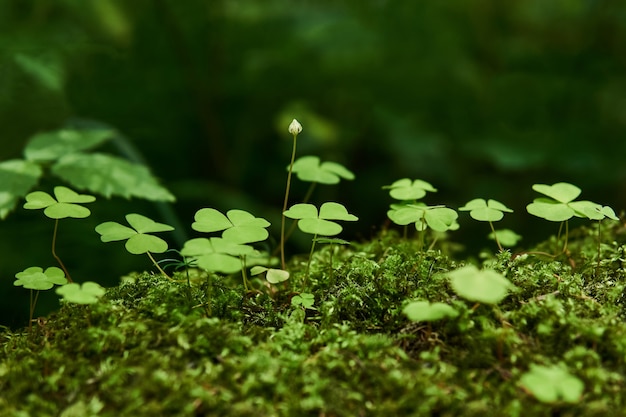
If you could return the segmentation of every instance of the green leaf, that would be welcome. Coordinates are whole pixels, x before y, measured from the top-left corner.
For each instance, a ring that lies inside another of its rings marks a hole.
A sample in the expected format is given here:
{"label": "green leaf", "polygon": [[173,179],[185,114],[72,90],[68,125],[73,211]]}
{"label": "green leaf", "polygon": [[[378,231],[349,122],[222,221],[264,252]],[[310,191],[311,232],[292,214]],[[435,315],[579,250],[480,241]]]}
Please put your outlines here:
{"label": "green leaf", "polygon": [[[522,236],[509,229],[501,229],[494,231],[497,235],[498,240],[502,246],[507,247],[514,247],[522,238]],[[493,232],[488,235],[488,239],[495,240],[494,234]]]}
{"label": "green leaf", "polygon": [[92,304],[98,301],[99,298],[105,294],[105,289],[97,283],[88,281],[83,283],[82,285],[77,283],[72,283],[64,285],[56,289],[56,293],[61,296],[62,296],[65,301],[78,304]]}
{"label": "green leaf", "polygon": [[50,289],[55,285],[62,285],[68,283],[62,270],[56,267],[50,267],[43,271],[43,269],[39,267],[29,267],[23,271],[15,274],[16,279],[13,284],[15,286],[23,286],[24,288],[36,290],[46,290]]}
{"label": "green leaf", "polygon": [[101,194],[106,197],[119,196],[127,198],[136,197],[154,201],[175,201],[175,197],[166,189],[158,184],[157,180],[145,166],[132,163],[120,158],[104,154],[95,153],[89,154],[75,153],[62,157],[52,168],[52,172],[77,188],[86,189],[92,192]]}
{"label": "green leaf", "polygon": [[458,295],[470,301],[474,301],[486,304],[496,304],[506,297],[509,291],[515,288],[504,276],[492,270],[478,270],[474,265],[469,265],[448,273],[447,276],[449,277],[452,288]]}
{"label": "green leaf", "polygon": [[396,181],[390,185],[382,187],[385,189],[389,189],[391,197],[398,200],[416,200],[425,196],[427,192],[436,192],[437,190],[429,183],[419,179],[412,181],[408,178],[404,178]]}
{"label": "green leaf", "polygon": [[196,260],[199,267],[208,271],[219,272],[229,274],[241,270],[242,266],[242,262],[239,256],[254,255],[256,251],[251,246],[238,244],[221,238],[213,237],[209,239],[205,238],[199,238],[191,239],[184,244],[181,254]]}
{"label": "green leaf", "polygon": [[20,199],[26,195],[30,189],[36,185],[42,174],[42,170],[40,166],[34,162],[15,159],[0,162],[0,219],[4,219],[15,207]]}
{"label": "green leaf", "polygon": [[26,159],[34,161],[52,161],[62,157],[76,152],[93,148],[105,142],[115,135],[115,131],[108,129],[63,129],[55,131],[42,133],[32,136],[25,148],[24,153]]}
{"label": "green leaf", "polygon": [[283,213],[286,217],[294,219],[318,218],[318,210],[314,205],[306,203],[299,203],[294,205],[287,210]]}
{"label": "green leaf", "polygon": [[298,226],[302,232],[316,235],[331,236],[338,234],[342,231],[342,226],[330,220],[355,221],[359,219],[356,216],[349,214],[344,206],[338,203],[330,202],[326,202],[320,207],[319,214],[317,209],[314,205],[302,203],[294,205],[283,214],[289,218],[298,219]]}
{"label": "green leaf", "polygon": [[584,383],[578,378],[572,375],[565,369],[559,365],[545,366],[531,364],[529,371],[522,375],[520,379],[520,385],[527,390],[540,401],[546,403],[554,403],[558,401],[563,401],[569,403],[576,403],[580,401],[584,388]]}
{"label": "green leaf", "polygon": [[464,206],[458,209],[461,211],[470,211],[470,216],[474,219],[480,221],[488,221],[492,222],[501,220],[504,216],[504,212],[514,212],[503,204],[495,200],[491,199],[487,201],[483,199],[473,199]]}
{"label": "green leaf", "polygon": [[453,229],[456,223],[456,219],[458,218],[458,214],[452,209],[444,207],[435,207],[427,210],[424,217],[427,225],[432,229],[436,231],[442,232]]}
{"label": "green leaf", "polygon": [[568,220],[576,215],[576,211],[568,205],[552,200],[544,198],[537,198],[530,204],[526,208],[529,214],[551,221],[559,222]]}
{"label": "green leaf", "polygon": [[132,213],[125,216],[129,224],[139,233],[152,233],[169,231],[173,231],[175,229],[171,226],[166,224],[156,222],[148,217],[136,213]]}
{"label": "green leaf", "polygon": [[416,301],[408,304],[403,308],[403,312],[410,320],[415,322],[422,321],[434,321],[449,317],[452,318],[458,316],[459,312],[449,305],[444,303],[431,303],[427,301]]}
{"label": "green leaf", "polygon": [[532,189],[553,199],[561,203],[568,203],[572,201],[580,195],[581,189],[573,185],[568,183],[560,182],[552,185],[540,184],[533,184]]}
{"label": "green leaf", "polygon": [[443,232],[449,230],[454,230],[459,227],[456,221],[458,214],[452,209],[441,206],[427,206],[421,203],[416,204],[400,205],[392,205],[392,209],[388,211],[388,217],[395,223],[401,225],[406,225],[414,223],[417,230],[421,231],[425,230],[427,226],[436,231]]}
{"label": "green leaf", "polygon": [[125,246],[129,253],[134,254],[143,254],[148,252],[153,253],[163,253],[167,251],[168,245],[166,241],[156,236],[139,233],[132,236],[126,241]]}
{"label": "green leaf", "polygon": [[52,52],[47,48],[48,50],[43,54],[34,54],[16,53],[14,56],[14,61],[20,68],[40,85],[56,93],[62,92],[64,85],[65,78],[63,68],[63,62],[58,54]]}
{"label": "green leaf", "polygon": [[271,226],[267,220],[261,218],[257,218],[248,212],[236,209],[228,211],[226,216],[217,210],[210,208],[206,208],[197,211],[194,217],[196,221],[192,224],[192,228],[198,231],[207,233],[224,230],[222,237],[237,243],[248,243],[261,241],[266,239],[270,235],[265,228]]}
{"label": "green leaf", "polygon": [[286,281],[290,276],[289,272],[284,270],[280,269],[269,268],[261,266],[253,266],[250,271],[251,275],[257,275],[262,273],[266,273],[266,279],[270,284],[275,284]]}
{"label": "green leaf", "polygon": [[108,242],[128,239],[125,245],[126,249],[132,254],[141,254],[149,252],[154,253],[162,253],[168,250],[168,245],[166,241],[156,236],[146,234],[174,230],[174,228],[166,224],[156,222],[149,218],[139,214],[132,213],[125,216],[127,221],[133,228],[130,228],[115,222],[105,222],[98,225],[95,229],[101,236],[101,242]]}
{"label": "green leaf", "polygon": [[26,209],[38,209],[45,208],[44,213],[47,217],[54,219],[61,219],[69,217],[74,218],[86,218],[91,214],[90,210],[80,205],[82,203],[89,203],[95,201],[95,197],[84,194],[79,194],[68,188],[61,186],[54,187],[54,192],[56,199],[51,196],[47,193],[40,191],[33,192],[26,195],[26,202],[23,207]]}
{"label": "green leaf", "polygon": [[601,220],[607,218],[614,220],[619,220],[619,219],[612,208],[608,206],[602,206],[597,204],[594,206],[588,206],[583,208],[583,213],[584,211],[585,216],[592,220]]}
{"label": "green leaf", "polygon": [[326,162],[320,163],[319,157],[315,156],[303,156],[294,162],[292,169],[292,172],[296,174],[299,179],[303,181],[314,182],[325,184],[334,184],[339,183],[341,178],[349,180],[354,180],[354,174],[342,165],[334,162]]}
{"label": "green leaf", "polygon": [[291,304],[294,306],[301,306],[307,309],[315,310],[317,309],[313,307],[314,303],[314,294],[306,293],[302,293],[298,295],[293,296],[291,300]]}

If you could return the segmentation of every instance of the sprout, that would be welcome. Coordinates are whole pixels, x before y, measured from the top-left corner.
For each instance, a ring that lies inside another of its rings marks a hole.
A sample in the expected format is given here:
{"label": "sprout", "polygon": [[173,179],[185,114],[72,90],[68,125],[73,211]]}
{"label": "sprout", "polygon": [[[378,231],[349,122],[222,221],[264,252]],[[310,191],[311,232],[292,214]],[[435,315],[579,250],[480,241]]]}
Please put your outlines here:
{"label": "sprout", "polygon": [[431,304],[429,301],[415,301],[408,304],[403,308],[402,312],[407,316],[409,320],[416,322],[421,321],[434,321],[449,317],[452,318],[458,316],[459,312],[449,305],[444,303],[436,302]]}
{"label": "sprout", "polygon": [[56,293],[61,296],[65,301],[78,304],[92,304],[98,301],[101,296],[105,294],[105,288],[94,282],[84,282],[82,285],[77,283],[71,283],[60,287],[56,289]]}
{"label": "sprout", "polygon": [[578,378],[572,375],[565,369],[557,365],[547,366],[543,366],[531,364],[530,370],[523,375],[520,380],[520,385],[540,401],[546,403],[553,403],[561,400],[568,403],[578,403],[584,389],[584,383]]}
{"label": "sprout", "polygon": [[471,264],[448,273],[452,288],[459,296],[471,301],[487,304],[496,304],[506,297],[509,291],[515,288],[504,276],[497,272],[492,270],[480,270]]}

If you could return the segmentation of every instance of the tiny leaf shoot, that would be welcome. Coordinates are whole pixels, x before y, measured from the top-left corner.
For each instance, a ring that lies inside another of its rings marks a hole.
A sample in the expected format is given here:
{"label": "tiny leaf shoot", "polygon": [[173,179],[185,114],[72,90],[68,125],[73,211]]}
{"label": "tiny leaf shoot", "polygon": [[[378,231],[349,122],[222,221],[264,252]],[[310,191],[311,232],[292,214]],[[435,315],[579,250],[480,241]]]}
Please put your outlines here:
{"label": "tiny leaf shoot", "polygon": [[498,229],[488,235],[488,238],[495,241],[497,236],[498,240],[503,247],[514,247],[522,238],[522,236],[509,229]]}
{"label": "tiny leaf shoot", "polygon": [[96,232],[100,234],[102,242],[106,242],[126,240],[125,246],[128,252],[132,254],[147,254],[153,263],[157,268],[166,278],[171,279],[161,268],[152,255],[152,253],[162,253],[167,251],[168,245],[166,241],[158,237],[148,234],[175,230],[172,226],[156,222],[149,218],[139,214],[132,213],[125,216],[128,223],[132,228],[120,224],[116,222],[106,222],[102,223],[95,228]]}
{"label": "tiny leaf shoot", "polygon": [[191,226],[194,230],[207,233],[223,231],[222,237],[233,242],[241,244],[263,241],[268,238],[269,234],[266,229],[271,225],[268,221],[262,218],[258,218],[246,211],[234,209],[228,211],[226,215],[213,208],[204,208],[197,211],[194,217],[195,221]]}
{"label": "tiny leaf shoot", "polygon": [[77,304],[92,304],[98,301],[99,298],[105,294],[105,289],[97,283],[88,281],[81,284],[74,283],[67,284],[57,288],[55,292],[62,297],[65,301]]}
{"label": "tiny leaf shoot", "polygon": [[251,268],[250,274],[253,276],[265,273],[266,280],[271,284],[277,284],[286,281],[290,276],[289,272],[284,270],[264,267],[265,266],[255,266]]}
{"label": "tiny leaf shoot", "polygon": [[414,322],[425,321],[436,321],[445,318],[453,318],[458,316],[458,311],[449,305],[441,302],[430,303],[429,301],[413,301],[405,306],[402,311],[408,318],[410,320]]}
{"label": "tiny leaf shoot", "polygon": [[[48,267],[45,271],[39,267],[30,267],[14,275],[17,279],[13,283],[14,286],[21,286],[30,290],[29,319],[29,332],[31,331],[34,312],[38,297],[39,291],[51,289],[55,285],[63,285],[68,282],[62,270],[56,267]],[[35,295],[33,295],[33,290],[37,291]]]}
{"label": "tiny leaf shoot", "polygon": [[314,294],[306,293],[300,293],[299,295],[295,295],[291,300],[291,304],[294,306],[300,306],[306,309],[317,310],[314,306]]}
{"label": "tiny leaf shoot", "polygon": [[47,193],[42,191],[37,191],[27,194],[25,198],[26,202],[23,207],[26,209],[44,209],[44,215],[55,220],[55,223],[52,240],[52,254],[62,268],[68,280],[72,282],[69,272],[56,252],[56,242],[59,219],[68,218],[87,218],[91,213],[89,209],[80,204],[95,202],[95,197],[87,194],[79,194],[69,188],[62,186],[58,186],[54,188],[54,197]]}
{"label": "tiny leaf shoot", "polygon": [[453,290],[458,295],[468,300],[486,304],[496,304],[503,300],[509,292],[516,288],[504,276],[497,272],[492,270],[480,270],[472,265],[468,265],[447,273]]}
{"label": "tiny leaf shoot", "polygon": [[504,212],[512,212],[514,211],[498,201],[491,199],[487,200],[479,198],[470,201],[464,206],[459,208],[459,211],[470,211],[470,216],[477,221],[484,221],[488,222],[492,232],[492,234],[500,251],[504,250],[503,249],[496,232],[493,226],[493,222],[501,220],[504,216]]}
{"label": "tiny leaf shoot", "polygon": [[522,375],[520,379],[520,385],[540,401],[546,403],[554,403],[559,401],[563,401],[567,403],[576,403],[580,401],[584,388],[584,383],[578,378],[574,376],[561,366],[557,365],[546,366],[531,364],[529,371]]}

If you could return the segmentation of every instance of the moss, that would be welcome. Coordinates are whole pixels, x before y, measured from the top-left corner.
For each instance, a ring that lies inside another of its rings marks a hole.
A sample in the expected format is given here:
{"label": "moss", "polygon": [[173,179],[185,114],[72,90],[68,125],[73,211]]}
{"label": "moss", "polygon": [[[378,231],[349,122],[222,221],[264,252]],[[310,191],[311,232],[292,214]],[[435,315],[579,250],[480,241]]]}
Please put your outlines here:
{"label": "moss", "polygon": [[[108,291],[104,299],[90,307],[64,304],[58,312],[38,322],[30,334],[1,329],[0,390],[0,416],[155,416],[236,416],[475,415],[619,415],[626,405],[623,390],[626,367],[626,333],[624,301],[624,239],[618,225],[602,228],[601,261],[597,262],[597,228],[587,228],[571,232],[570,252],[555,259],[504,252],[484,259],[483,266],[501,272],[518,288],[497,306],[477,305],[457,298],[444,274],[462,264],[439,250],[417,251],[418,244],[389,232],[372,241],[345,247],[324,246],[313,255],[309,288],[301,288],[303,261],[292,259],[292,281],[271,291],[259,281],[254,281],[254,291],[243,293],[239,279],[194,274],[189,285],[183,273],[173,282],[151,274],[136,274]],[[542,404],[521,388],[519,381],[531,364],[561,364],[586,385],[582,400],[575,404]],[[458,317],[431,323],[411,323],[400,313],[404,304],[414,299],[446,302],[459,312]],[[301,291],[314,294],[316,311],[291,306],[291,297]],[[555,245],[554,239],[538,246],[542,249]]]}

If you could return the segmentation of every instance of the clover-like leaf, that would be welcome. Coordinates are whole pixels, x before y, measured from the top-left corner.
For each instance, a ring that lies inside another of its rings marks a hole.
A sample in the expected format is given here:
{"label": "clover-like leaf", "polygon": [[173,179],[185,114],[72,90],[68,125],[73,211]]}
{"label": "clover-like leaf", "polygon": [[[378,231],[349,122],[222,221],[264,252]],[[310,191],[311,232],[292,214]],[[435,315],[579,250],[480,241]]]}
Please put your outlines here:
{"label": "clover-like leaf", "polygon": [[578,378],[569,373],[566,369],[558,365],[546,366],[531,364],[529,371],[522,375],[520,379],[520,385],[540,401],[546,403],[554,403],[560,401],[571,403],[577,403],[581,398],[584,388],[584,383]]}
{"label": "clover-like leaf", "polygon": [[242,261],[240,257],[248,255],[254,255],[256,251],[251,246],[239,244],[233,242],[222,238],[213,237],[211,238],[196,238],[188,240],[184,245],[181,254],[196,260],[196,262],[199,267],[208,271],[219,272],[229,274],[241,270],[242,266]]}
{"label": "clover-like leaf", "polygon": [[437,190],[429,183],[425,181],[417,179],[412,181],[408,178],[404,178],[396,181],[390,185],[382,187],[384,189],[388,189],[391,197],[398,200],[416,200],[425,196],[427,192],[436,192]]}
{"label": "clover-like leaf", "polygon": [[598,204],[594,206],[590,206],[583,208],[584,213],[589,219],[594,220],[601,220],[607,218],[614,220],[619,220],[619,218],[611,207],[607,206],[602,206]]}
{"label": "clover-like leaf", "polygon": [[487,200],[478,198],[470,201],[464,206],[459,208],[459,211],[470,211],[470,215],[474,220],[492,222],[501,220],[504,216],[504,212],[514,212],[512,210],[496,200],[491,199]]}
{"label": "clover-like leaf", "polygon": [[303,181],[314,182],[325,184],[335,184],[339,183],[341,178],[348,180],[354,180],[354,174],[342,165],[334,162],[326,162],[320,163],[319,157],[315,156],[303,156],[294,162],[292,168],[292,172],[296,174],[299,179]]}
{"label": "clover-like leaf", "polygon": [[270,284],[275,284],[286,281],[290,276],[289,272],[281,269],[269,268],[262,266],[253,266],[250,271],[251,275],[256,275],[264,273],[266,274],[266,279]]}
{"label": "clover-like leaf", "polygon": [[60,268],[54,267],[48,267],[45,271],[39,267],[30,267],[14,275],[18,279],[14,281],[13,285],[35,290],[46,290],[50,289],[55,285],[63,285],[67,283],[64,272]]}
{"label": "clover-like leaf", "polygon": [[458,217],[458,213],[452,209],[441,206],[427,206],[422,203],[416,204],[404,204],[392,205],[387,214],[390,220],[399,225],[407,225],[413,223],[418,231],[422,231],[429,227],[435,231],[444,232],[448,230],[454,230],[459,227],[456,221]]}
{"label": "clover-like leaf", "polygon": [[26,209],[40,209],[44,208],[44,214],[48,217],[54,219],[61,219],[69,217],[74,218],[86,218],[91,214],[90,210],[79,204],[88,203],[95,201],[95,197],[90,195],[83,194],[79,194],[69,188],[62,186],[58,186],[54,188],[54,192],[56,199],[46,192],[38,191],[32,192],[26,195],[26,202],[23,207]]}
{"label": "clover-like leaf", "polygon": [[209,208],[205,208],[197,211],[194,217],[195,221],[192,225],[192,229],[202,232],[209,233],[224,230],[222,237],[240,244],[262,241],[266,239],[269,235],[266,229],[270,224],[266,219],[256,217],[246,211],[234,209],[229,211],[225,215],[215,209]]}
{"label": "clover-like leaf", "polygon": [[30,161],[16,159],[0,162],[0,219],[6,218],[10,211],[14,209],[20,199],[27,194],[30,189],[36,185],[43,172],[39,165]]}
{"label": "clover-like leaf", "polygon": [[67,284],[57,288],[55,292],[59,295],[66,301],[78,304],[92,304],[98,301],[99,298],[105,294],[105,289],[97,283],[88,281],[82,284],[74,283]]}
{"label": "clover-like leaf", "polygon": [[301,293],[301,294],[293,296],[290,303],[294,306],[301,306],[306,309],[317,310],[313,307],[314,303],[314,294],[306,293]]}
{"label": "clover-like leaf", "polygon": [[581,189],[574,185],[564,182],[560,182],[552,185],[540,184],[533,184],[532,189],[553,199],[561,203],[568,203],[572,201],[581,194]]}
{"label": "clover-like leaf", "polygon": [[146,234],[158,232],[171,231],[175,229],[167,224],[158,223],[151,219],[139,214],[132,213],[125,216],[132,228],[120,224],[115,222],[103,222],[94,229],[101,235],[101,242],[107,242],[123,240],[127,240],[125,247],[131,254],[141,254],[149,252],[154,253],[162,253],[168,250],[168,243],[159,237]]}
{"label": "clover-like leaf", "polygon": [[591,210],[598,204],[588,201],[572,201],[581,194],[580,188],[568,183],[557,183],[553,185],[536,184],[532,187],[535,191],[540,192],[550,198],[541,197],[534,200],[531,204],[527,205],[527,211],[531,214],[545,219],[551,221],[565,221],[575,216],[580,217],[587,217],[585,210]]}
{"label": "clover-like leaf", "polygon": [[501,245],[505,247],[514,247],[522,238],[522,236],[509,229],[500,229],[495,231],[495,237],[492,231],[487,237],[492,240],[496,240],[496,236]]}
{"label": "clover-like leaf", "polygon": [[315,206],[311,204],[303,203],[296,204],[284,212],[286,217],[298,220],[298,226],[303,232],[316,235],[329,236],[333,236],[338,234],[343,230],[342,226],[331,220],[355,221],[359,219],[356,216],[349,214],[345,207],[339,203],[331,202],[326,202],[320,207],[319,212]]}
{"label": "clover-like leaf", "polygon": [[414,301],[405,306],[402,311],[410,320],[415,322],[422,321],[434,321],[446,318],[453,318],[459,315],[457,310],[447,304],[438,302],[432,303],[425,301]]}
{"label": "clover-like leaf", "polygon": [[474,301],[486,304],[496,304],[506,297],[509,291],[515,288],[503,275],[492,270],[479,270],[474,265],[469,265],[447,273],[453,290],[460,296],[470,301]]}

